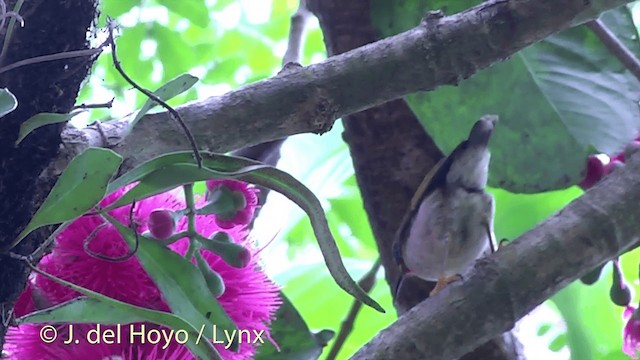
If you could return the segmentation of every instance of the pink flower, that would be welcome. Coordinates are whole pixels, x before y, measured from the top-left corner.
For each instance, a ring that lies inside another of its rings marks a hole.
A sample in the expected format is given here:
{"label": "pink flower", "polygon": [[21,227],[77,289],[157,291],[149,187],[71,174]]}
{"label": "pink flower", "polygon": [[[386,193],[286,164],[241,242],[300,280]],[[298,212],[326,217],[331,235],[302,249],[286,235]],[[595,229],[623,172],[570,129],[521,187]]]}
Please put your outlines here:
{"label": "pink flower", "polygon": [[[130,248],[114,227],[97,216],[84,216],[74,222],[58,236],[52,253],[44,257],[39,265],[42,270],[68,281],[130,304],[157,310],[170,311],[156,285],[144,270],[136,257],[120,262],[106,261],[86,253],[83,247],[88,240],[88,249],[94,253],[110,257],[120,257],[129,253]],[[247,329],[251,332],[264,330],[264,339],[268,338],[269,325],[280,303],[277,286],[259,269],[256,249],[243,226],[236,226],[225,230],[234,242],[242,245],[250,251],[252,256],[248,266],[241,268],[231,267],[217,255],[206,250],[201,250],[202,255],[212,269],[219,273],[226,286],[225,292],[218,300],[239,329]],[[165,350],[162,342],[155,344],[124,341],[119,344],[92,344],[80,342],[74,345],[62,344],[70,324],[57,325],[60,330],[57,341],[47,344],[40,339],[40,332],[44,325],[26,324],[9,330],[5,348],[11,354],[10,359],[100,359],[111,356],[120,356],[125,359],[193,359],[186,346],[173,342]],[[74,291],[36,274],[17,302],[15,308],[16,316],[22,316],[35,310],[62,303],[81,295]],[[159,208],[173,210],[184,208],[184,203],[173,192],[167,192],[136,203],[133,213],[133,220],[139,234],[147,230],[146,221],[152,211]],[[258,344],[244,343],[240,344],[240,351],[236,353],[227,350],[221,345],[216,345],[223,358],[234,360],[253,358]],[[213,216],[200,215],[196,219],[196,229],[206,237],[221,230]],[[124,224],[128,225],[131,205],[112,210],[110,214]],[[73,324],[74,338],[96,328],[97,324]],[[188,246],[188,239],[184,238],[169,246],[183,256]],[[123,195],[127,189],[122,189],[106,197],[100,205],[105,207]],[[186,217],[176,223],[176,231],[183,231],[187,228]],[[128,330],[122,330],[130,325],[121,325],[122,337],[128,339]],[[103,329],[113,329],[116,325],[99,325]],[[153,324],[146,324],[147,328],[162,328]],[[198,207],[205,201],[197,200]]]}
{"label": "pink flower", "polygon": [[255,187],[243,182],[234,180],[208,180],[206,184],[209,194],[213,192],[220,187],[223,186],[229,190],[238,194],[244,197],[244,206],[237,209],[235,214],[229,218],[226,218],[222,216],[216,216],[217,222],[219,227],[225,229],[229,229],[239,225],[245,225],[251,222],[256,208],[258,205],[258,199],[257,195],[258,191]]}
{"label": "pink flower", "polygon": [[638,359],[638,353],[640,350],[640,314],[638,313],[638,309],[632,306],[627,306],[623,314],[623,318],[626,324],[623,330],[623,352],[633,359]]}

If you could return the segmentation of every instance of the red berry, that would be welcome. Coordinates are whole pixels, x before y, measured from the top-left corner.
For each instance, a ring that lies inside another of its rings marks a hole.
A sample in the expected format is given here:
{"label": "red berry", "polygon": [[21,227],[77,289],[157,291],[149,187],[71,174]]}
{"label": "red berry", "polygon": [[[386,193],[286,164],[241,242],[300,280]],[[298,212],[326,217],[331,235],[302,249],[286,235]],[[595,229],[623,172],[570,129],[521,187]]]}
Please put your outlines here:
{"label": "red berry", "polygon": [[605,171],[604,166],[601,160],[595,155],[589,155],[587,162],[587,166],[586,173],[583,179],[579,184],[580,187],[585,190],[590,188],[594,185],[605,175]]}
{"label": "red berry", "polygon": [[160,240],[164,240],[168,238],[174,234],[176,225],[172,212],[168,210],[160,209],[156,209],[151,212],[149,216],[147,224],[150,232],[153,237]]}

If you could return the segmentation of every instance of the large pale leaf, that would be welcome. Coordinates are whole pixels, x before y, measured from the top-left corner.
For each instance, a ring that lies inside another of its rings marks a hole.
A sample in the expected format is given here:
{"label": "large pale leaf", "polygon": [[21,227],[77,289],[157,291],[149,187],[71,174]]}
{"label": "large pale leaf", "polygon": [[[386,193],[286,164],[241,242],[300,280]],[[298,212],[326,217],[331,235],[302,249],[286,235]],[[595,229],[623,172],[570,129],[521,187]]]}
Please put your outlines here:
{"label": "large pale leaf", "polygon": [[35,268],[36,272],[60,284],[68,287],[88,297],[74,299],[56,306],[31,313],[15,320],[18,325],[28,323],[54,323],[59,322],[78,323],[121,324],[136,322],[145,321],[167,326],[175,330],[185,330],[189,335],[186,345],[200,359],[221,359],[220,355],[210,342],[201,338],[200,332],[182,318],[173,314],[144,308],[128,304],[74,284],[39,270]]}
{"label": "large pale leaf", "polygon": [[[203,159],[203,165],[210,171],[231,174],[235,172],[240,172],[253,166],[258,166],[251,171],[234,177],[247,182],[267,187],[283,194],[303,209],[309,217],[321,250],[328,268],[338,285],[346,291],[364,303],[384,313],[381,306],[367,295],[350,276],[341,260],[340,254],[328,225],[323,209],[319,201],[309,189],[290,175],[273,167],[268,166],[260,167],[261,163],[248,159],[206,152],[201,152]],[[142,177],[153,175],[153,169],[165,164],[196,164],[191,152],[176,152],[161,156],[141,165],[115,181],[124,186],[127,182],[119,179],[126,179],[133,181]]]}
{"label": "large pale leaf", "polygon": [[[439,147],[447,153],[466,137],[471,126],[481,115],[489,113],[499,114],[500,118],[490,145],[493,155],[490,170],[489,184],[515,192],[537,192],[568,187],[578,182],[584,169],[586,156],[591,147],[606,153],[613,153],[621,150],[640,130],[639,88],[640,84],[604,46],[598,38],[584,25],[553,36],[516,54],[512,58],[480,72],[456,86],[443,86],[434,91],[410,95],[407,100]],[[401,2],[373,0],[372,19],[376,28],[387,36],[418,25],[420,18],[427,10],[444,7],[449,14],[471,7],[480,1],[433,1],[417,0]],[[601,19],[628,44],[634,53],[640,54],[636,31],[627,7],[622,7],[606,14]]]}
{"label": "large pale leaf", "polygon": [[108,182],[116,172],[122,161],[121,157],[111,150],[98,148],[88,148],[70,162],[54,186],[50,193],[31,220],[12,245],[12,247],[27,236],[32,231],[42,226],[60,223],[79,217],[94,207],[104,197]]}
{"label": "large pale leaf", "polygon": [[[105,216],[117,229],[133,250],[138,242],[136,256],[143,267],[161,291],[172,312],[197,327],[205,326],[204,334],[211,334],[215,331],[217,339],[225,339],[225,331],[231,333],[238,329],[218,302],[208,290],[205,279],[200,271],[190,262],[183,257],[154,240],[140,235],[137,240],[132,230],[125,226],[117,220],[106,214]],[[230,348],[235,351],[240,346],[236,338]]]}

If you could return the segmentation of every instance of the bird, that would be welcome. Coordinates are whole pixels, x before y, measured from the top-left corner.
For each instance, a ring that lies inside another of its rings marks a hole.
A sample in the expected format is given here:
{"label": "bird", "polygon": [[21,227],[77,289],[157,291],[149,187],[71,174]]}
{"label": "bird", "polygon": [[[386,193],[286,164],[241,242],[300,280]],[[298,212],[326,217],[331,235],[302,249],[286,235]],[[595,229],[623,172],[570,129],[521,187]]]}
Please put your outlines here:
{"label": "bird", "polygon": [[401,275],[396,285],[395,296],[399,291],[405,276],[416,276],[426,281],[437,282],[429,296],[434,296],[452,282],[462,279],[462,275],[470,269],[478,258],[496,251],[496,244],[493,223],[495,212],[494,197],[484,189],[487,183],[491,156],[488,144],[498,119],[498,115],[483,115],[473,126],[467,139],[463,141],[447,156],[441,159],[424,178],[413,197],[396,233],[392,248],[395,261],[400,269]]}

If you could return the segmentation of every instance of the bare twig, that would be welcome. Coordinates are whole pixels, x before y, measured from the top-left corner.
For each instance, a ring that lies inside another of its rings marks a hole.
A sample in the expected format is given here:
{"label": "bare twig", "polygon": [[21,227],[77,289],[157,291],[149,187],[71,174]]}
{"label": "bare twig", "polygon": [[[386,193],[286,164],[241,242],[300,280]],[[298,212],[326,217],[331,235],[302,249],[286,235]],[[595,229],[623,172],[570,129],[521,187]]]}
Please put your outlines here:
{"label": "bare twig", "polygon": [[80,57],[91,56],[98,54],[102,52],[102,48],[104,45],[103,43],[99,48],[92,49],[69,51],[58,53],[40,56],[18,61],[9,65],[0,68],[0,74],[10,71],[23,66],[35,64],[50,61],[60,60],[63,59]]}
{"label": "bare twig", "polygon": [[85,109],[106,108],[111,108],[115,99],[116,98],[113,98],[107,102],[102,103],[88,104],[83,103],[78,105],[73,106],[73,110],[78,109]]}
{"label": "bare twig", "polygon": [[197,143],[193,135],[188,127],[183,120],[179,113],[172,107],[160,98],[151,92],[141,87],[128,76],[121,67],[120,62],[117,56],[116,46],[113,34],[115,26],[115,22],[110,20],[108,24],[109,29],[107,42],[111,43],[113,63],[117,70],[127,82],[139,91],[163,107],[170,113],[172,118],[181,126],[189,141],[193,150],[195,159],[200,169],[202,166],[202,158],[199,152]]}
{"label": "bare twig", "polygon": [[600,19],[596,19],[586,22],[585,24],[602,42],[635,77],[640,81],[640,62],[636,56],[614,35]]}
{"label": "bare twig", "polygon": [[[326,359],[329,360],[334,360],[337,356],[348,336],[353,329],[356,318],[362,306],[361,302],[354,300],[350,309],[342,324],[335,340]],[[374,263],[371,269],[358,281],[358,285],[368,294],[374,286],[377,274],[381,266],[381,261],[379,257]]]}
{"label": "bare twig", "polygon": [[291,22],[288,41],[288,46],[281,65],[283,66],[291,62],[296,63],[300,63],[301,55],[304,44],[307,22],[312,15],[310,11],[307,9],[306,0],[300,0],[298,10],[291,16]]}

